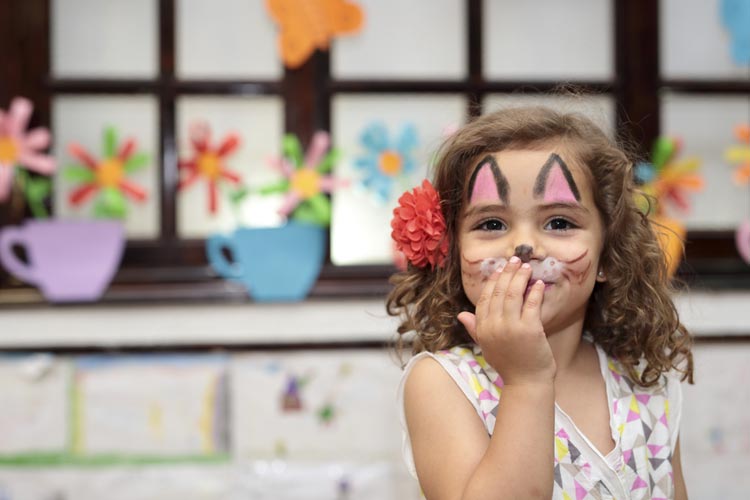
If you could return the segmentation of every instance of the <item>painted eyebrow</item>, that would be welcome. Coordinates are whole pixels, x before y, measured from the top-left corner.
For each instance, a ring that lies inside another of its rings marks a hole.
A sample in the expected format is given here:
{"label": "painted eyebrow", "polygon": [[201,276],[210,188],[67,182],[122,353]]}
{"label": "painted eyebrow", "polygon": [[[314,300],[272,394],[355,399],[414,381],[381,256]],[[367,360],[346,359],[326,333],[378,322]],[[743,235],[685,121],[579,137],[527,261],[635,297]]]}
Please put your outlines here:
{"label": "painted eyebrow", "polygon": [[567,165],[557,153],[552,153],[541,169],[537,177],[533,190],[534,197],[540,197],[544,196],[546,187],[547,179],[555,163],[559,164],[564,177],[574,197],[578,201],[580,201],[580,194],[577,186]]}
{"label": "painted eyebrow", "polygon": [[486,155],[483,159],[478,162],[470,178],[468,186],[468,198],[471,202],[471,197],[473,192],[477,176],[484,164],[489,164],[492,173],[495,181],[497,191],[501,201],[505,204],[509,204],[508,196],[510,188],[507,180],[501,171],[498,164],[492,155]]}
{"label": "painted eyebrow", "polygon": [[585,206],[578,204],[571,203],[555,202],[541,205],[538,207],[544,210],[564,209],[588,213],[591,213]]}
{"label": "painted eyebrow", "polygon": [[494,204],[490,205],[476,205],[472,206],[466,211],[464,216],[465,218],[472,217],[488,215],[494,215],[500,212],[508,212],[508,208],[504,205],[498,204]]}

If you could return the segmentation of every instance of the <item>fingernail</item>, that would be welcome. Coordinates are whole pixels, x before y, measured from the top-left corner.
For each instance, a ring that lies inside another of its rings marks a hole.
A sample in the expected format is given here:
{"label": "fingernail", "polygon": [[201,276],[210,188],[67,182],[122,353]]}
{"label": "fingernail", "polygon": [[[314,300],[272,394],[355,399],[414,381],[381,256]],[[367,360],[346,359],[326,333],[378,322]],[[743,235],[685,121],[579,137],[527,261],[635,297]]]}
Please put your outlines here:
{"label": "fingernail", "polygon": [[522,264],[521,268],[524,269],[529,269],[531,267],[529,263],[525,263],[523,264]]}
{"label": "fingernail", "polygon": [[514,255],[509,260],[510,263],[515,263],[513,264],[520,262],[520,258]]}

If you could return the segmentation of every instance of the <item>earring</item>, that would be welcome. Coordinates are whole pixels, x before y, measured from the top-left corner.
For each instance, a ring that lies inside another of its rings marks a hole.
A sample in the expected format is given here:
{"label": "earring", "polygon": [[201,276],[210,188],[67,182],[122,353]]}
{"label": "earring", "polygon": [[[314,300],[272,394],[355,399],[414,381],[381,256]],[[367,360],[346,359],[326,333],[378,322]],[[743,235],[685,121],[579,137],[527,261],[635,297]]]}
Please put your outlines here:
{"label": "earring", "polygon": [[597,280],[601,282],[605,281],[605,275],[603,271],[604,270],[599,270],[597,274]]}

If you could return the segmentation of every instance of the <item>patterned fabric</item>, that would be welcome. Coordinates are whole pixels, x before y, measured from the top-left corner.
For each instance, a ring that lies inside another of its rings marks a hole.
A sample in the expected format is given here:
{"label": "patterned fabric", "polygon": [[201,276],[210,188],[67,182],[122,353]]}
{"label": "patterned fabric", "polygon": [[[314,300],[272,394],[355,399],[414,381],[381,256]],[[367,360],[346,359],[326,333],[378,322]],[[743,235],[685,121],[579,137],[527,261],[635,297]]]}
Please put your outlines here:
{"label": "patterned fabric", "polygon": [[[671,459],[672,451],[676,443],[681,402],[681,389],[678,379],[665,376],[655,387],[645,388],[638,386],[627,376],[624,368],[597,347],[610,408],[610,425],[615,448],[604,457],[579,430],[568,416],[555,404],[555,454],[553,499],[574,500],[605,499],[660,500],[674,497]],[[440,363],[455,381],[472,404],[482,420],[489,435],[493,432],[503,385],[502,379],[484,359],[478,346],[460,346],[433,354],[421,353],[411,360],[404,373],[404,381],[415,361],[429,355]],[[416,477],[408,434],[405,430],[404,451],[407,464]],[[400,394],[403,420],[403,390]]]}

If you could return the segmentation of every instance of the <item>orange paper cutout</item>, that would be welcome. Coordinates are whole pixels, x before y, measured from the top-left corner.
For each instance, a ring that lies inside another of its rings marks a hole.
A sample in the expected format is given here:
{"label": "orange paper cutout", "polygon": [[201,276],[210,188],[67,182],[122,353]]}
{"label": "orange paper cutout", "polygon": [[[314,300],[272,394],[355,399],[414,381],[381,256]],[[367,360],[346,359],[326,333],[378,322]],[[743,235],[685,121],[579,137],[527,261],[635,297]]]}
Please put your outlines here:
{"label": "orange paper cutout", "polygon": [[331,38],[335,35],[356,33],[362,27],[364,15],[361,8],[356,4],[342,0],[266,0],[266,6],[271,16],[278,25],[280,31],[278,41],[282,59],[285,65],[290,68],[296,68],[303,64],[316,49],[327,50]]}

